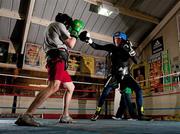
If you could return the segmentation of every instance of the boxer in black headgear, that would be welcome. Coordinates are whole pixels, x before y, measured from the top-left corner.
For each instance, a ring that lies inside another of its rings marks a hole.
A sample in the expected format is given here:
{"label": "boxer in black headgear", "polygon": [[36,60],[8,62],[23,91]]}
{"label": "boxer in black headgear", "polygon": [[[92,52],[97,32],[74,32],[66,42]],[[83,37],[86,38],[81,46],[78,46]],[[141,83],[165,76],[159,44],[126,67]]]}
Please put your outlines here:
{"label": "boxer in black headgear", "polygon": [[69,15],[61,13],[58,13],[55,18],[55,21],[62,23],[66,26],[67,29],[69,29],[73,21],[73,20]]}

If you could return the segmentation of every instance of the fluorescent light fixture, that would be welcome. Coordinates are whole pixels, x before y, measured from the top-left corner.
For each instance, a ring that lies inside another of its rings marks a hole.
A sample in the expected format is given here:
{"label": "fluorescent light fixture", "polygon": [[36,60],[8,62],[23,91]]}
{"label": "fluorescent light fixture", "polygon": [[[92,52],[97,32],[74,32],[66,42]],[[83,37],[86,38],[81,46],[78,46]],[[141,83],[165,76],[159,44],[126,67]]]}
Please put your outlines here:
{"label": "fluorescent light fixture", "polygon": [[106,16],[109,16],[114,12],[109,10],[106,8],[102,8],[104,7],[100,6],[98,12],[98,14]]}
{"label": "fluorescent light fixture", "polygon": [[98,5],[90,4],[90,9],[89,10],[93,12],[100,14],[98,15],[103,15],[114,19],[119,13],[119,9],[115,7],[110,3],[106,2],[104,2]]}

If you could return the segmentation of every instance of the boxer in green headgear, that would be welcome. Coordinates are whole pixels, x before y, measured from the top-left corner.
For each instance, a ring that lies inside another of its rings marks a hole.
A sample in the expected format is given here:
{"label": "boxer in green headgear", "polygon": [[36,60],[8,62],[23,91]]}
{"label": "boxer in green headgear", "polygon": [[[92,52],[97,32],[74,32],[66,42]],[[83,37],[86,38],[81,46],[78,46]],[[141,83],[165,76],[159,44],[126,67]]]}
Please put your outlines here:
{"label": "boxer in green headgear", "polygon": [[60,118],[59,123],[72,123],[73,121],[69,113],[69,107],[73,92],[75,87],[70,76],[66,70],[67,69],[68,57],[68,48],[74,48],[79,32],[84,28],[84,24],[82,20],[73,20],[70,16],[66,14],[58,13],[55,18],[55,22],[53,22],[49,24],[45,32],[44,42],[44,46],[43,47],[46,54],[47,60],[47,65],[46,65],[48,72],[48,81],[49,79],[48,87],[42,90],[41,90],[25,113],[25,114],[19,116],[19,117],[15,123],[16,124],[20,126],[40,126],[40,123],[39,123],[34,120],[32,115],[35,111],[46,99],[57,91],[58,91],[60,86],[63,85],[67,90],[64,95],[64,107],[62,115]]}

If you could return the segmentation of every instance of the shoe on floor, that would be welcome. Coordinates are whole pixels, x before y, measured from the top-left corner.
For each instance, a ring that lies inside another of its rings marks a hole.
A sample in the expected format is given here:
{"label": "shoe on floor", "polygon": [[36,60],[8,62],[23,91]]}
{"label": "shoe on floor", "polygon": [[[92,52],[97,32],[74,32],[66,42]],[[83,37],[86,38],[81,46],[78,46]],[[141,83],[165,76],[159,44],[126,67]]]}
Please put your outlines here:
{"label": "shoe on floor", "polygon": [[74,122],[72,118],[70,116],[62,115],[59,121],[59,123],[73,123]]}
{"label": "shoe on floor", "polygon": [[126,120],[130,121],[137,121],[137,119],[129,118],[129,119]]}
{"label": "shoe on floor", "polygon": [[91,121],[96,121],[99,117],[99,115],[98,114],[94,114],[91,118]]}
{"label": "shoe on floor", "polygon": [[25,115],[20,115],[16,121],[15,122],[16,125],[21,126],[34,126],[39,127],[40,125],[40,123],[36,122],[33,118],[33,116],[28,114],[23,114]]}
{"label": "shoe on floor", "polygon": [[115,120],[122,120],[122,118],[117,118],[119,117],[112,116],[112,119]]}
{"label": "shoe on floor", "polygon": [[95,114],[91,117],[91,121],[96,121],[99,117],[100,113],[102,109],[103,108],[98,106],[97,105]]}
{"label": "shoe on floor", "polygon": [[138,116],[138,120],[143,121],[153,121],[153,119],[149,117],[143,116],[139,117]]}

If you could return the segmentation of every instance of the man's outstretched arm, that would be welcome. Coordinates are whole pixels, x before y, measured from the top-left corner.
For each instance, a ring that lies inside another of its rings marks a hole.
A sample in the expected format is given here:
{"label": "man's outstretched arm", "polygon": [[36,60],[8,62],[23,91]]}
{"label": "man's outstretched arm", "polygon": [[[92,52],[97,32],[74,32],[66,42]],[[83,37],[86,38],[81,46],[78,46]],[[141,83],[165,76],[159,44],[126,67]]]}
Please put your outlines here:
{"label": "man's outstretched arm", "polygon": [[112,51],[113,49],[113,44],[100,45],[94,42],[93,41],[91,37],[90,38],[90,33],[86,31],[84,31],[80,33],[79,37],[81,41],[85,42],[95,49],[99,50]]}

